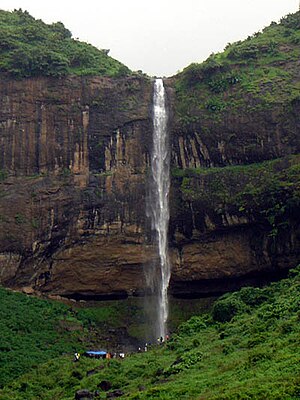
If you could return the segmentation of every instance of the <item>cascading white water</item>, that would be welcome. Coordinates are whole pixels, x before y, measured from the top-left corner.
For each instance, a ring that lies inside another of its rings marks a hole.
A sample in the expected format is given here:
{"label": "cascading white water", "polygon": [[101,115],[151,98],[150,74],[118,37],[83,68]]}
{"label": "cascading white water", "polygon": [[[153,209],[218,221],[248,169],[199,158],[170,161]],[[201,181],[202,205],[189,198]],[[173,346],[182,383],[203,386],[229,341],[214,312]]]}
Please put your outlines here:
{"label": "cascading white water", "polygon": [[151,287],[151,291],[157,298],[156,304],[155,329],[156,336],[165,338],[166,332],[166,326],[168,315],[168,288],[170,277],[170,265],[168,253],[168,234],[169,210],[170,165],[169,144],[167,132],[167,113],[166,106],[165,91],[162,79],[156,79],[154,83],[153,108],[153,142],[151,158],[151,176],[150,189],[147,204],[147,213],[151,220],[151,226],[154,233],[158,252],[157,265],[152,265],[147,274],[148,282]]}

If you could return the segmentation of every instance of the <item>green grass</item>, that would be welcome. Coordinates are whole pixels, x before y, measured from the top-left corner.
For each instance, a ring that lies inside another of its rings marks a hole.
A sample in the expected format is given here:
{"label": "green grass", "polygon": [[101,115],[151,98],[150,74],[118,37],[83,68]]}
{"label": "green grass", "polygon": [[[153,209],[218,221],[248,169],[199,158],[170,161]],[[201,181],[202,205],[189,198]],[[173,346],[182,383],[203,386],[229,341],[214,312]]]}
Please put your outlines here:
{"label": "green grass", "polygon": [[26,11],[20,9],[12,12],[0,10],[0,72],[5,73],[17,78],[25,78],[35,76],[50,76],[57,77],[64,76],[68,74],[83,75],[99,75],[113,77],[117,77],[130,75],[131,71],[125,66],[116,60],[108,56],[108,50],[100,50],[90,44],[74,39],[70,31],[60,22],[50,24],[46,24],[42,21],[34,18]]}
{"label": "green grass", "polygon": [[200,121],[204,127],[206,120],[216,123],[221,122],[228,113],[237,114],[270,109],[279,104],[285,104],[290,105],[299,98],[298,61],[300,57],[300,12],[283,17],[279,24],[273,23],[268,27],[248,38],[244,41],[228,44],[222,53],[212,54],[207,60],[200,64],[194,63],[187,67],[175,77],[176,97],[175,111],[178,119],[184,128]]}
{"label": "green grass", "polygon": [[[0,362],[0,387],[12,381],[27,371],[35,369],[42,363],[68,353],[70,358],[75,351],[83,351],[89,348],[104,348],[111,350],[118,348],[120,340],[143,344],[149,328],[145,319],[143,299],[133,298],[117,301],[105,301],[93,303],[76,303],[71,305],[37,298],[8,290],[0,287],[0,326],[1,332],[0,351],[1,355]],[[211,305],[212,299],[177,302],[178,300],[171,300],[171,308],[170,329],[174,329],[183,321],[190,317],[193,313],[208,309]]]}
{"label": "green grass", "polygon": [[[300,396],[300,316],[299,312],[300,300],[300,266],[290,272],[290,277],[262,288],[246,287],[237,292],[223,296],[214,305],[211,313],[195,316],[181,325],[168,342],[161,346],[155,346],[146,353],[135,353],[122,360],[91,360],[82,357],[78,363],[73,363],[71,355],[58,357],[38,366],[9,384],[0,393],[2,400],[15,399],[57,399],[72,400],[77,389],[86,388],[93,392],[99,389],[100,380],[109,380],[113,389],[121,389],[126,399],[179,399],[234,400],[238,399],[295,400]],[[106,394],[101,392],[100,398],[105,398]]]}

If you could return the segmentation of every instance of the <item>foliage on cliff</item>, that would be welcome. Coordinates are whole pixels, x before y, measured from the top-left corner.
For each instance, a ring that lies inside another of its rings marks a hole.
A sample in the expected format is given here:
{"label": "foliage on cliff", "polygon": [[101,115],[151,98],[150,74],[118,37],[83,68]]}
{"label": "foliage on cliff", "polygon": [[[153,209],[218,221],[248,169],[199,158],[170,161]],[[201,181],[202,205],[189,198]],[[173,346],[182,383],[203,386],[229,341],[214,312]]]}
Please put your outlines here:
{"label": "foliage on cliff", "polygon": [[8,73],[11,76],[19,78],[38,76],[47,76],[60,77],[68,74],[85,75],[101,75],[114,77],[119,76],[124,76],[130,74],[130,70],[125,66],[107,55],[108,50],[100,50],[89,44],[73,39],[70,31],[60,22],[49,24],[45,24],[42,20],[38,20],[33,17],[26,11],[19,9],[12,12],[0,10],[0,72]]}
{"label": "foliage on cliff", "polygon": [[300,158],[298,155],[255,164],[240,166],[232,166],[221,168],[205,168],[177,170],[173,170],[173,175],[179,185],[180,195],[184,203],[193,203],[193,209],[204,210],[208,213],[212,212],[224,218],[232,215],[249,220],[267,224],[271,236],[276,236],[280,230],[289,228],[289,220],[297,216],[300,203]]}
{"label": "foliage on cliff", "polygon": [[211,313],[193,317],[181,325],[168,342],[161,346],[154,346],[146,353],[136,353],[122,360],[93,360],[82,357],[78,363],[73,363],[71,355],[60,357],[38,366],[4,387],[0,392],[1,400],[13,399],[73,399],[76,390],[86,388],[93,392],[100,391],[100,398],[109,397],[107,393],[100,390],[100,382],[104,380],[110,382],[112,391],[120,389],[128,399],[216,399],[221,400],[252,399],[282,399],[297,400],[300,394],[300,368],[299,364],[300,350],[300,326],[299,322],[300,290],[300,268],[290,271],[290,277],[262,288],[246,287],[235,293],[225,295],[216,302]]}
{"label": "foliage on cliff", "polygon": [[300,80],[299,71],[300,47],[300,12],[283,17],[278,24],[274,22],[269,26],[249,37],[244,41],[228,44],[223,53],[213,54],[201,64],[194,63],[184,69],[182,73],[175,77],[175,82],[177,95],[176,110],[177,116],[184,127],[201,121],[210,120],[215,122],[223,120],[229,112],[233,114],[255,112],[261,110],[271,109],[275,104],[286,104],[289,108],[294,102],[299,101]]}

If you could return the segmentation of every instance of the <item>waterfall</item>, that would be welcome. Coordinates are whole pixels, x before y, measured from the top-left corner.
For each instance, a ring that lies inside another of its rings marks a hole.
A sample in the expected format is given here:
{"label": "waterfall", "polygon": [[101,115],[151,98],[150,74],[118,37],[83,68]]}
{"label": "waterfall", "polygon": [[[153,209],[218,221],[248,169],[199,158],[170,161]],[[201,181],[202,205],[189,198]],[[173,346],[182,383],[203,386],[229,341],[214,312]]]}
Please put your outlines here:
{"label": "waterfall", "polygon": [[165,337],[166,333],[166,326],[168,315],[168,288],[170,277],[170,265],[168,253],[169,196],[170,178],[170,163],[169,144],[167,132],[167,113],[166,106],[165,91],[162,79],[156,79],[154,83],[153,106],[153,140],[151,158],[151,173],[148,198],[147,199],[147,214],[151,220],[151,227],[157,250],[157,257],[146,273],[147,282],[155,299],[154,304],[154,321],[156,337]]}

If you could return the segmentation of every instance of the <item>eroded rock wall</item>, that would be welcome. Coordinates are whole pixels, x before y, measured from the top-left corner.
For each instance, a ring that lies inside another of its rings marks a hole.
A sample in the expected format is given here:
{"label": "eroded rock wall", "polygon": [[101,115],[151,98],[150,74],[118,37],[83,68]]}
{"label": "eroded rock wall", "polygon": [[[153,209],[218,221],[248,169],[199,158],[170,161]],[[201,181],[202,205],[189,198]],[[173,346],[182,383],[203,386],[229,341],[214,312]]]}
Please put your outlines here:
{"label": "eroded rock wall", "polygon": [[[73,297],[120,296],[142,293],[144,289],[143,266],[155,258],[155,251],[149,240],[149,228],[145,213],[146,184],[152,138],[151,104],[152,100],[152,85],[150,80],[140,77],[118,79],[98,78],[32,79],[19,81],[1,80],[0,86],[0,279],[2,284],[17,288],[32,287],[35,291]],[[231,194],[243,189],[248,181],[243,182],[242,175],[239,185],[229,180],[222,200],[203,199],[207,187],[219,186],[219,176],[200,175],[186,181],[184,177],[173,177],[170,196],[171,214],[169,238],[172,264],[171,292],[175,295],[194,295],[231,289],[249,278],[265,274],[272,276],[296,264],[299,259],[299,223],[294,210],[287,217],[290,226],[274,235],[274,227],[259,212],[243,213],[230,200]],[[176,97],[172,81],[167,81],[172,158],[172,169],[181,169],[234,165],[272,159],[299,152],[299,106],[296,102],[287,114],[283,107],[257,115],[235,115],[215,124],[205,121],[183,129],[173,112]]]}
{"label": "eroded rock wall", "polygon": [[32,285],[37,291],[48,291],[65,295],[76,293],[102,293],[115,294],[135,291],[143,286],[142,266],[152,250],[144,245],[145,207],[145,180],[152,134],[151,123],[151,108],[152,86],[148,80],[133,77],[119,80],[96,78],[72,78],[65,80],[42,79],[21,81],[1,81],[1,110],[0,121],[1,127],[0,168],[2,172],[0,208],[1,224],[1,253],[0,270],[2,283],[16,287]]}

